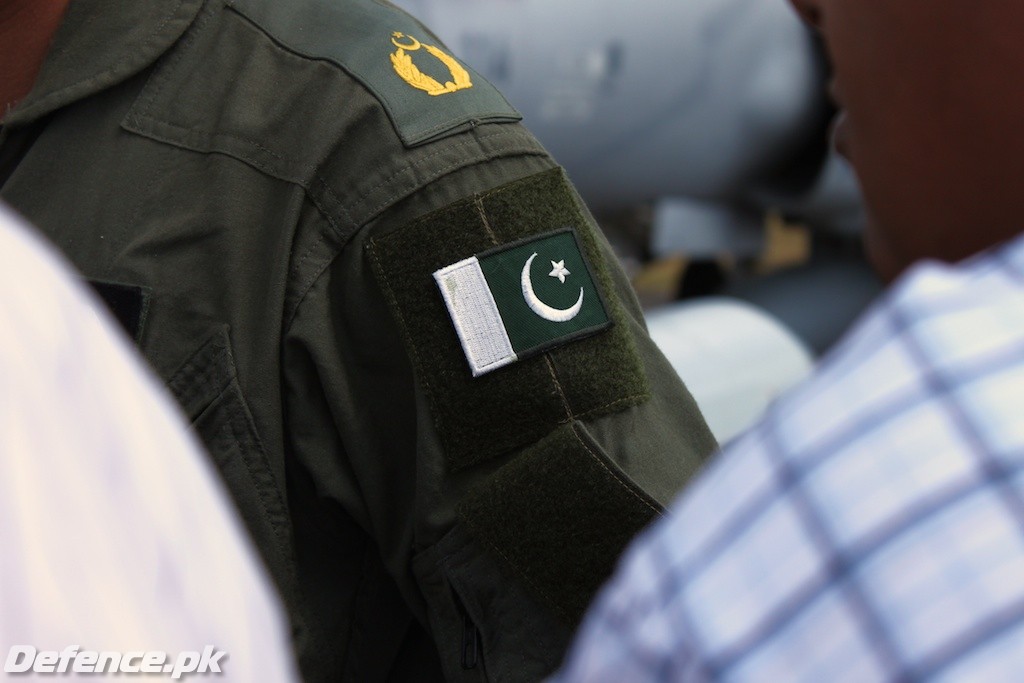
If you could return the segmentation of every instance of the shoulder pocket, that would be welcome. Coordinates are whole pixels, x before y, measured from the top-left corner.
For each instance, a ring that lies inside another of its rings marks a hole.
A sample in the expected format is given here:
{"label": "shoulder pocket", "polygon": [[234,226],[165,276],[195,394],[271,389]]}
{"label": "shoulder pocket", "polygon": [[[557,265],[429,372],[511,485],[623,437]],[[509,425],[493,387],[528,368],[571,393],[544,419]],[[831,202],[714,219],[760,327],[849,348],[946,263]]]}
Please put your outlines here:
{"label": "shoulder pocket", "polygon": [[242,393],[233,359],[227,325],[212,335],[170,378],[168,386],[183,408],[212,457],[255,543],[279,586],[287,585],[291,553],[291,546],[286,505],[271,470],[251,414]]}

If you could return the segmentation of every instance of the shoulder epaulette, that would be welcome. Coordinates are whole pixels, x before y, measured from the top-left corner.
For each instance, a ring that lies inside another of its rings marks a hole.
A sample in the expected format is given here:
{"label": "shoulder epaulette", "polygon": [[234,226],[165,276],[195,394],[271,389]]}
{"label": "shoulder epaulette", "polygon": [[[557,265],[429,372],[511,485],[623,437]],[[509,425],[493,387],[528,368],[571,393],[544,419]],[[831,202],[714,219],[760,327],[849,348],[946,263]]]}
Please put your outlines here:
{"label": "shoulder epaulette", "polygon": [[309,58],[326,60],[345,70],[374,94],[386,110],[404,144],[415,146],[483,122],[518,121],[522,117],[490,83],[447,51],[422,24],[398,8],[376,0],[229,0],[229,5],[291,51]]}

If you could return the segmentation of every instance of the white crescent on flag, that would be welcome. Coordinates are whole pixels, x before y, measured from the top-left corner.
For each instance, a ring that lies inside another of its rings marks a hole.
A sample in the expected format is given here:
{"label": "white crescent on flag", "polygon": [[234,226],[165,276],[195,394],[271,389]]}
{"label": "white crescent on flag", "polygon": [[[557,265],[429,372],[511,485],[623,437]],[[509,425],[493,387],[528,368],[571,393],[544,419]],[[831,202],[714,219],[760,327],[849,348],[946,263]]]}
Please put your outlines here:
{"label": "white crescent on flag", "polygon": [[581,286],[578,301],[572,306],[565,309],[558,309],[545,304],[536,294],[533,287],[530,270],[533,261],[538,255],[535,251],[527,260],[523,268],[521,278],[522,291],[526,302],[532,311],[542,318],[552,322],[560,323],[570,321],[578,315],[583,305],[584,290]]}

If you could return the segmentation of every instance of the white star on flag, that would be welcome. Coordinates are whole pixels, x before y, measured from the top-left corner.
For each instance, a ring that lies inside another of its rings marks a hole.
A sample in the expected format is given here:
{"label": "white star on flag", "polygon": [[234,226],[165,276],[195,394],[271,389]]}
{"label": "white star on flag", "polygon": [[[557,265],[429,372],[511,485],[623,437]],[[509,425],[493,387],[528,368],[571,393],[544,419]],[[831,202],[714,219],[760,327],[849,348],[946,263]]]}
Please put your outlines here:
{"label": "white star on flag", "polygon": [[564,284],[566,276],[571,274],[569,270],[564,267],[564,259],[558,262],[552,261],[551,262],[553,269],[548,275],[552,277],[556,277]]}

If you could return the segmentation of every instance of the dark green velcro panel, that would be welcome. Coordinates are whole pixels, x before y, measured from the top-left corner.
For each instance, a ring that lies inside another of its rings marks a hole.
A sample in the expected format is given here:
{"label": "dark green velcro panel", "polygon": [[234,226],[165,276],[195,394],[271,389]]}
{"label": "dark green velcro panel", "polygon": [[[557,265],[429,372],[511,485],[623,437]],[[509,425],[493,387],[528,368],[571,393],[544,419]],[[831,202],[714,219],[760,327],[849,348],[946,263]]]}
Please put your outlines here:
{"label": "dark green velcro panel", "polygon": [[457,512],[475,537],[497,556],[539,597],[573,626],[579,621],[599,588],[613,572],[621,552],[634,536],[662,512],[660,505],[627,479],[588,437],[573,425],[565,425],[515,458],[460,503]]}
{"label": "dark green velcro panel", "polygon": [[[556,169],[518,181],[481,196],[464,200],[372,241],[369,250],[378,278],[402,329],[418,377],[430,400],[434,421],[452,472],[537,442],[569,420],[621,410],[646,400],[648,391],[646,378],[619,301],[613,296],[609,270],[593,230],[580,211],[574,193],[561,171]],[[496,247],[564,228],[572,228],[592,267],[595,282],[605,299],[612,324],[609,328],[474,379],[441,293],[432,276],[435,271]]]}
{"label": "dark green velcro panel", "polygon": [[[290,50],[306,57],[328,61],[344,69],[373,93],[386,109],[402,141],[408,146],[424,143],[482,122],[517,121],[523,118],[492,85],[476,72],[458,60],[418,21],[389,3],[373,0],[297,0],[289,3],[276,0],[230,0],[229,5]],[[432,95],[430,84],[451,90]]]}

